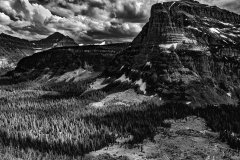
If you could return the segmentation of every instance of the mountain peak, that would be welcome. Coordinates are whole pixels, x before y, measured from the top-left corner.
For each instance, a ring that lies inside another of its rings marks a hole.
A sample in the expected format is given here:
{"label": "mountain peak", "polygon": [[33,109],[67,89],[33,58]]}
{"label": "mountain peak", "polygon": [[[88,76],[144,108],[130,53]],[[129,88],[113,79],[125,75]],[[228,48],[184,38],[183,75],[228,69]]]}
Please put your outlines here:
{"label": "mountain peak", "polygon": [[48,49],[57,47],[72,46],[78,46],[78,45],[73,39],[68,36],[66,36],[59,32],[56,32],[46,38],[41,40],[40,41],[42,45],[39,45],[39,48],[46,48]]}
{"label": "mountain peak", "polygon": [[54,32],[52,35],[65,36],[65,35],[59,32]]}
{"label": "mountain peak", "polygon": [[[240,74],[237,67],[240,63],[239,53],[240,51],[239,43],[240,31],[239,26],[240,16],[233,13],[217,7],[213,7],[191,0],[178,1],[159,3],[152,6],[151,15],[149,21],[127,49],[115,57],[111,64],[106,71],[106,77],[112,76],[118,78],[123,74],[126,79],[130,79],[135,84],[139,84],[139,89],[145,93],[153,94],[157,93],[164,99],[172,101],[173,99],[184,100],[203,104],[206,102],[217,103],[234,102],[214,91],[221,90],[216,84],[224,82],[229,87],[223,88],[227,91],[232,90],[229,88],[234,88],[233,82],[240,82],[239,78]],[[212,92],[206,89],[199,91],[200,84],[207,86]],[[216,85],[210,86],[205,82],[210,80]],[[228,77],[231,79],[229,83],[223,79]],[[202,97],[198,95],[206,95]],[[238,65],[234,66],[235,62]]]}
{"label": "mountain peak", "polygon": [[47,39],[61,39],[65,37],[65,35],[63,35],[63,34],[59,32],[56,32],[47,37]]}

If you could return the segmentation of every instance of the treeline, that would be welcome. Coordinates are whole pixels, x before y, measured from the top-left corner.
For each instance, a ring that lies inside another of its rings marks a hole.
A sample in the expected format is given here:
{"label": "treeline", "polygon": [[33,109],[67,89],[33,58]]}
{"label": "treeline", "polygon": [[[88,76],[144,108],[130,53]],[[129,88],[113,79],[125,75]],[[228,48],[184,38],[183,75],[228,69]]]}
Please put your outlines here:
{"label": "treeline", "polygon": [[[91,109],[72,110],[71,114],[66,113],[64,116],[56,115],[46,118],[41,117],[40,120],[36,112],[27,112],[15,113],[5,112],[1,113],[0,120],[2,124],[0,130],[0,141],[7,146],[11,145],[20,147],[21,148],[31,148],[42,152],[53,153],[64,155],[74,156],[83,155],[89,152],[100,149],[106,146],[110,143],[114,143],[117,137],[128,135],[133,135],[133,140],[129,143],[139,143],[148,138],[153,139],[153,138],[159,126],[166,127],[168,126],[163,122],[167,119],[180,119],[193,115],[204,118],[211,129],[216,132],[220,132],[220,138],[225,141],[233,148],[240,148],[238,136],[240,129],[239,107],[230,105],[212,106],[210,105],[204,108],[198,108],[194,109],[187,105],[183,104],[167,104],[160,106],[158,106],[150,102],[145,102],[139,105],[134,105],[130,107],[109,107],[101,110]],[[94,92],[86,97],[91,97],[100,96],[103,94],[99,92]],[[26,113],[31,113],[31,115],[26,115]]]}
{"label": "treeline", "polygon": [[228,143],[232,148],[236,149],[240,149],[240,110],[239,106],[229,105],[221,105],[219,106],[209,105],[203,108],[193,108],[185,104],[166,104],[161,106],[157,106],[150,102],[144,102],[143,104],[129,107],[135,109],[124,108],[117,112],[115,110],[103,116],[90,116],[86,119],[97,126],[106,125],[112,130],[116,131],[121,134],[130,134],[134,136],[133,142],[136,143],[140,142],[146,138],[153,138],[154,135],[158,126],[166,127],[166,124],[162,122],[166,119],[179,119],[184,118],[188,116],[197,116],[205,119],[208,127],[211,128],[212,131],[220,133],[220,139]]}
{"label": "treeline", "polygon": [[84,81],[78,82],[63,82],[65,81],[59,82],[51,82],[46,84],[41,87],[42,90],[47,91],[51,91],[58,92],[62,97],[66,96],[65,97],[79,96],[89,88],[90,84],[90,83],[94,81],[94,79],[89,79]]}
{"label": "treeline", "polygon": [[[22,92],[23,88],[28,89],[34,84],[22,84],[11,89],[15,92],[7,91],[5,87],[1,92],[3,101],[0,104],[0,141],[3,146],[14,146],[21,149],[33,149],[45,153],[52,153],[60,155],[66,155],[75,157],[96,150],[100,149],[110,144],[115,142],[116,138],[127,135],[133,135],[133,139],[130,143],[139,143],[148,138],[153,139],[158,127],[171,127],[163,122],[167,119],[181,119],[190,116],[197,116],[205,119],[208,127],[214,131],[220,133],[220,138],[228,143],[233,148],[240,148],[240,145],[238,137],[240,133],[240,110],[239,106],[225,105],[216,106],[210,105],[203,108],[193,108],[189,105],[176,103],[166,104],[159,106],[151,102],[144,102],[141,104],[129,106],[113,106],[100,109],[91,108],[88,104],[99,101],[107,96],[106,92],[100,90],[83,93],[90,85],[91,80],[78,83],[69,82],[71,83],[62,82],[56,84],[52,83],[44,86],[39,86],[37,91],[29,92]],[[42,91],[57,91],[61,96],[53,96],[47,95],[43,96]]]}
{"label": "treeline", "polygon": [[221,133],[220,134],[220,139],[223,141],[227,142],[230,146],[232,148],[236,149],[240,149],[240,138],[239,140],[240,134],[240,106],[228,105],[224,105],[216,106],[210,105],[205,108],[199,108],[195,109],[195,113],[194,114],[205,119],[207,123],[207,126],[211,128],[213,131]]}

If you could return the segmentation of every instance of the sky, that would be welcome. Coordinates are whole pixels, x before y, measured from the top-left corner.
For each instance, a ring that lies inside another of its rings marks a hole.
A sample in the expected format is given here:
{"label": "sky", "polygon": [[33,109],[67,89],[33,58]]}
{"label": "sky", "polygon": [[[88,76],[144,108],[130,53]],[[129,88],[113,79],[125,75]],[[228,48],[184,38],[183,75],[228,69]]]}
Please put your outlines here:
{"label": "sky", "polygon": [[[151,6],[156,3],[166,1],[172,1],[170,0],[0,0],[0,32],[12,35],[18,37],[30,40],[36,40],[44,38],[55,32],[59,32],[72,38],[79,44],[83,44],[100,43],[104,41],[109,41],[117,43],[120,42],[130,42],[141,30],[144,25],[149,20]],[[221,8],[227,9],[236,13],[240,14],[240,0],[198,0],[199,2],[211,5],[215,5]]]}

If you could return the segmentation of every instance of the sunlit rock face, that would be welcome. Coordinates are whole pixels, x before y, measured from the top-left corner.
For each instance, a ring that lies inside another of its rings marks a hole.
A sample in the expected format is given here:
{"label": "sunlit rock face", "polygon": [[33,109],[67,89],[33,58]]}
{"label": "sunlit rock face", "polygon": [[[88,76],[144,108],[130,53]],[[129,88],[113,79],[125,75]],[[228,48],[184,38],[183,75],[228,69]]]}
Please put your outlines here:
{"label": "sunlit rock face", "polygon": [[[105,76],[110,76],[118,78],[124,74],[128,78],[134,83],[141,78],[143,82],[146,82],[146,94],[152,94],[157,93],[167,100],[186,101],[195,102],[196,105],[210,103],[214,104],[219,103],[236,103],[238,95],[237,92],[239,84],[240,44],[240,16],[234,13],[215,7],[210,6],[191,0],[183,0],[181,1],[161,3],[153,5],[151,11],[151,16],[148,23],[144,26],[142,30],[127,49],[122,52],[115,57],[108,68],[105,72]],[[233,92],[233,95],[230,99],[226,92]]]}

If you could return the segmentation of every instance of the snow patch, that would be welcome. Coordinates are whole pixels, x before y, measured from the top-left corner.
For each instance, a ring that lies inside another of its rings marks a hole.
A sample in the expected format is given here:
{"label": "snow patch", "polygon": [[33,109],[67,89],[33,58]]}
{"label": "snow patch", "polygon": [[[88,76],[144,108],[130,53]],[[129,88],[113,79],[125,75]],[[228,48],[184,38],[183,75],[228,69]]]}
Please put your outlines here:
{"label": "snow patch", "polygon": [[221,34],[220,37],[227,39],[229,38],[227,37],[226,36]]}
{"label": "snow patch", "polygon": [[149,96],[152,97],[150,98],[156,97],[159,95],[157,94]]}
{"label": "snow patch", "polygon": [[119,69],[121,70],[125,67],[123,66]]}
{"label": "snow patch", "polygon": [[169,11],[175,3],[174,1],[169,8]]}
{"label": "snow patch", "polygon": [[239,30],[235,30],[232,32],[239,33],[240,33],[240,31]]}
{"label": "snow patch", "polygon": [[221,37],[228,40],[229,41],[235,44],[235,42],[231,39],[227,37],[226,36],[221,34],[220,37]]}
{"label": "snow patch", "polygon": [[232,33],[228,34],[233,37],[237,37],[238,36]]}
{"label": "snow patch", "polygon": [[130,70],[133,72],[138,72],[138,70],[132,69]]}
{"label": "snow patch", "polygon": [[233,24],[227,23],[220,21],[218,21],[224,25],[229,26],[235,26]]}
{"label": "snow patch", "polygon": [[146,93],[146,82],[142,82],[144,81],[141,79],[139,79],[139,80],[135,82],[135,84],[140,86],[140,90],[144,92],[145,95]]}
{"label": "snow patch", "polygon": [[220,33],[218,29],[216,28],[209,28],[210,32],[214,33],[218,33],[219,34]]}
{"label": "snow patch", "polygon": [[44,48],[46,49],[40,48],[32,48],[34,49],[34,53],[42,52],[53,48],[51,47],[49,48]]}
{"label": "snow patch", "polygon": [[105,45],[107,43],[105,41],[99,44],[100,45]]}
{"label": "snow patch", "polygon": [[146,65],[147,66],[153,67],[152,66],[151,62],[147,62]]}
{"label": "snow patch", "polygon": [[195,27],[189,26],[187,28],[193,29],[198,31],[201,32],[202,32],[202,31]]}
{"label": "snow patch", "polygon": [[229,93],[226,94],[231,98],[232,97],[232,93],[229,92]]}
{"label": "snow patch", "polygon": [[123,82],[128,81],[126,82],[130,82],[132,81],[128,78],[127,78],[125,74],[124,74],[119,78],[114,81],[119,81]]}
{"label": "snow patch", "polygon": [[210,25],[206,22],[202,22],[206,25]]}
{"label": "snow patch", "polygon": [[170,49],[172,46],[175,50],[177,47],[178,43],[173,43],[171,44],[160,44],[159,47],[161,48]]}
{"label": "snow patch", "polygon": [[108,85],[109,84],[102,84],[105,80],[105,78],[99,78],[101,79],[98,78],[97,80],[90,85],[90,89],[92,90],[96,90],[101,89]]}

